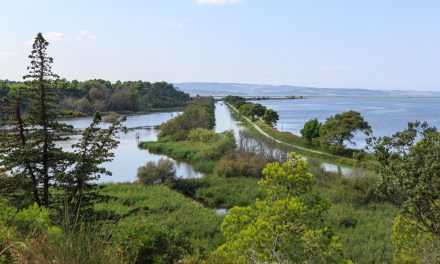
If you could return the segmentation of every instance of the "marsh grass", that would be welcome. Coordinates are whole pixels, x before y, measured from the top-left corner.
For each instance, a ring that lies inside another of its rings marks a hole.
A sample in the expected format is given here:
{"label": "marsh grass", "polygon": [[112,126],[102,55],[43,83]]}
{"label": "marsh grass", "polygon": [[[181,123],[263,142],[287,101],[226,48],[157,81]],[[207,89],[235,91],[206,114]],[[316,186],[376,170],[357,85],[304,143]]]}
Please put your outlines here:
{"label": "marsh grass", "polygon": [[199,179],[177,179],[173,185],[173,189],[178,191],[187,196],[199,201],[205,205],[212,208],[230,208],[234,206],[248,206],[254,204],[256,199],[263,197],[263,190],[258,185],[258,180],[260,179],[245,177],[238,177],[228,178],[210,175]]}
{"label": "marsh grass", "polygon": [[[139,184],[133,183],[126,184],[111,184],[107,185],[102,189],[103,194],[115,197],[106,203],[95,204],[95,209],[99,211],[109,211],[117,214],[122,217],[119,221],[116,226],[110,226],[108,232],[119,238],[115,243],[119,244],[120,249],[136,247],[139,236],[144,236],[148,235],[148,231],[160,227],[187,239],[197,253],[215,249],[223,241],[219,231],[219,227],[223,217],[218,215],[212,210],[204,207],[197,202],[165,186],[157,185],[145,187]],[[143,229],[145,234],[141,234]]]}
{"label": "marsh grass", "polygon": [[328,211],[324,219],[329,227],[330,225],[340,238],[343,245],[347,250],[348,257],[356,263],[392,263],[392,252],[391,231],[394,219],[398,209],[393,205],[389,203],[381,201],[375,196],[374,191],[379,178],[373,174],[365,173],[350,177],[344,177],[337,174],[315,170],[314,174],[318,181],[315,190],[333,203]]}
{"label": "marsh grass", "polygon": [[142,148],[147,149],[153,153],[160,154],[164,154],[171,157],[176,160],[180,161],[184,161],[189,163],[194,166],[195,169],[202,172],[212,172],[217,163],[215,159],[213,160],[211,156],[206,155],[210,150],[212,143],[207,143],[186,141],[182,141],[164,142],[161,141],[157,142],[141,142],[138,147]]}

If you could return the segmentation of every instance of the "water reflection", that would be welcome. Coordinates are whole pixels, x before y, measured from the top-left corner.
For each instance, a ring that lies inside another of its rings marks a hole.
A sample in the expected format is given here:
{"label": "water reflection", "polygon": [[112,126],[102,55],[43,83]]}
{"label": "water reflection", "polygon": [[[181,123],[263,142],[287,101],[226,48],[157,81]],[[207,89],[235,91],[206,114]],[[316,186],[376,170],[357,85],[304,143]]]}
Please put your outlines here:
{"label": "water reflection", "polygon": [[[149,151],[138,148],[138,141],[156,141],[159,130],[153,127],[159,125],[172,117],[171,113],[153,113],[153,114],[133,116],[128,117],[126,124],[128,128],[150,126],[152,127],[147,128],[132,129],[125,133],[118,134],[120,143],[118,147],[114,150],[115,156],[112,162],[106,163],[103,166],[113,174],[111,177],[103,176],[98,182],[132,182],[137,180],[136,174],[138,167],[150,161],[157,161],[162,158],[167,158],[167,156],[150,153]],[[204,175],[197,171],[189,164],[182,162],[175,162],[176,173],[177,177],[184,178],[199,178]],[[77,129],[83,129],[90,124],[91,118],[82,118],[78,119],[71,119],[65,122],[72,125]],[[71,145],[79,141],[80,135],[73,135],[66,141],[59,143],[66,151],[72,150]],[[103,127],[108,126],[108,124],[104,124]]]}
{"label": "water reflection", "polygon": [[237,140],[239,136],[239,132],[245,129],[245,127],[238,121],[234,118],[231,112],[226,105],[222,102],[217,102],[215,106],[215,116],[216,122],[215,133],[219,133],[223,132],[227,130],[233,130]]}

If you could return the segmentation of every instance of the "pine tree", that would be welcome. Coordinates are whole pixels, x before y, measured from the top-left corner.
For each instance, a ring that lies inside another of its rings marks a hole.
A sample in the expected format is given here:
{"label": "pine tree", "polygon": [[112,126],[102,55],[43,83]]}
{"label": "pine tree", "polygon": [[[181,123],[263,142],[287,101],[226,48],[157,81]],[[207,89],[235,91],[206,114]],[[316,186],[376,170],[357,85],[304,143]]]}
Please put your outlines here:
{"label": "pine tree", "polygon": [[31,60],[31,64],[28,68],[28,74],[23,77],[27,82],[28,87],[29,105],[27,111],[27,117],[32,130],[31,138],[32,142],[32,147],[39,150],[36,166],[37,176],[42,186],[43,191],[42,204],[47,207],[49,206],[49,188],[51,183],[56,179],[56,175],[64,170],[69,162],[65,159],[69,156],[60,148],[55,146],[55,142],[63,140],[62,134],[67,133],[71,131],[71,127],[56,121],[57,113],[57,105],[59,101],[59,90],[52,84],[60,77],[52,72],[52,67],[53,59],[47,55],[47,48],[49,44],[44,38],[42,34],[38,32],[33,45],[33,49],[29,57]]}
{"label": "pine tree", "polygon": [[[24,192],[31,191],[35,202],[40,205],[41,201],[38,189],[39,183],[37,173],[35,169],[35,163],[34,158],[36,154],[29,139],[29,128],[23,116],[23,111],[25,98],[24,87],[13,87],[4,100],[2,106],[2,111],[7,118],[9,122],[14,128],[12,131],[2,130],[0,140],[0,167],[5,171],[13,171],[13,177],[9,177],[7,181],[19,186],[10,186],[9,190],[15,190],[20,189]],[[16,196],[16,191],[9,191],[11,196]],[[7,184],[2,181],[2,190]],[[18,200],[24,197],[16,197]]]}
{"label": "pine tree", "polygon": [[123,123],[127,117],[122,117],[111,124],[109,128],[105,129],[99,128],[102,121],[100,113],[95,113],[93,120],[87,129],[85,129],[80,140],[72,146],[74,149],[72,163],[70,166],[71,170],[66,171],[64,179],[60,179],[60,184],[66,192],[66,199],[70,209],[77,213],[82,209],[89,209],[93,201],[100,198],[99,194],[95,191],[97,186],[97,180],[103,175],[111,176],[111,172],[100,165],[106,162],[110,162],[114,156],[112,150],[118,146],[117,134],[124,130]]}
{"label": "pine tree", "polygon": [[74,212],[79,212],[82,207],[86,207],[96,196],[96,181],[102,175],[110,175],[111,173],[99,165],[111,161],[114,155],[111,151],[118,146],[117,134],[123,130],[124,117],[116,121],[107,129],[100,129],[101,117],[97,112],[91,124],[83,133],[79,142],[73,145],[74,152],[64,151],[55,143],[68,139],[67,135],[72,132],[72,127],[65,124],[57,122],[58,113],[59,93],[60,89],[54,86],[54,83],[59,77],[51,71],[53,59],[47,56],[47,49],[48,43],[40,32],[35,39],[30,57],[32,63],[28,68],[29,73],[23,77],[27,81],[25,87],[17,87],[11,90],[2,105],[5,114],[14,128],[10,131],[2,131],[0,139],[0,168],[9,174],[7,184],[8,190],[20,188],[25,193],[32,193],[35,202],[46,207],[54,205],[49,196],[51,186],[56,187],[67,201],[69,206],[73,205]]}

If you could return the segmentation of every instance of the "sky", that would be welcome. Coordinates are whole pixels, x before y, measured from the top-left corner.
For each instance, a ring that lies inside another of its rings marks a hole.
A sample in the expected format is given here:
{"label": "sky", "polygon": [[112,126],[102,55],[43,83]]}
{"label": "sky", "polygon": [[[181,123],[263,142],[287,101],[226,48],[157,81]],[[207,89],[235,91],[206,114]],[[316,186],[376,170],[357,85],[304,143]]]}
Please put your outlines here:
{"label": "sky", "polygon": [[26,72],[32,40],[38,32],[42,32],[50,44],[48,52],[54,59],[54,72],[69,80],[105,79],[111,81],[137,80],[179,82],[224,82],[342,88],[440,90],[440,1],[436,0],[330,0],[112,0],[0,0],[0,79],[19,80]]}

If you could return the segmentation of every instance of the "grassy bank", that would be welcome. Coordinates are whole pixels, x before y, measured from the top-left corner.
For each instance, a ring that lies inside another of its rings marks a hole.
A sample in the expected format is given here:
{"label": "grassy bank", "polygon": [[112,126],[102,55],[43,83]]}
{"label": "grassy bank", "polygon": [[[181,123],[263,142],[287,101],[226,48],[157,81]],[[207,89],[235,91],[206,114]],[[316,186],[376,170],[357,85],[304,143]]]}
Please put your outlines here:
{"label": "grassy bank", "polygon": [[[162,229],[171,234],[176,233],[188,242],[194,252],[203,252],[210,251],[216,248],[223,241],[219,232],[219,227],[223,217],[218,215],[212,210],[206,208],[183,195],[164,186],[153,186],[145,187],[139,184],[113,184],[105,185],[101,193],[114,198],[105,203],[100,203],[95,205],[95,209],[121,218],[116,225],[109,225],[110,232],[115,238],[115,242],[121,250],[132,250],[142,244],[142,239],[149,237],[149,230]],[[135,251],[129,254],[134,255]]]}
{"label": "grassy bank", "polygon": [[258,179],[253,178],[241,177],[227,178],[210,175],[199,179],[179,179],[174,183],[172,188],[187,196],[199,201],[209,207],[216,208],[230,208],[237,205],[240,206],[245,206],[252,205],[257,198],[261,198],[263,194],[262,190],[258,185]]}
{"label": "grassy bank", "polygon": [[314,168],[310,168],[312,172],[318,180],[315,190],[330,201],[332,205],[325,216],[324,220],[336,232],[347,251],[348,257],[356,263],[391,263],[392,257],[391,228],[397,211],[396,207],[386,202],[376,201],[373,190],[377,183],[378,178],[369,174],[358,175],[358,177],[346,178],[333,173],[318,171]]}
{"label": "grassy bank", "polygon": [[[257,120],[253,123],[266,133],[273,138],[285,143],[289,145],[292,150],[304,156],[316,158],[339,164],[353,167],[357,167],[372,168],[371,162],[361,162],[357,160],[350,157],[339,156],[329,153],[325,150],[316,145],[310,144],[300,137],[293,134],[293,133],[286,131],[282,132],[273,127],[270,126],[260,120]],[[258,134],[262,136],[260,132],[246,119],[241,116],[234,107],[227,103],[226,103],[234,117],[236,119],[242,122],[242,124],[255,134]],[[281,148],[285,148],[287,145],[279,143]]]}
{"label": "grassy bank", "polygon": [[147,149],[153,153],[160,154],[164,154],[176,160],[180,161],[184,161],[194,166],[196,170],[207,173],[212,172],[217,163],[217,161],[211,158],[205,154],[211,151],[212,145],[208,143],[185,141],[170,141],[164,142],[160,141],[158,142],[141,142],[139,145],[140,148]]}

